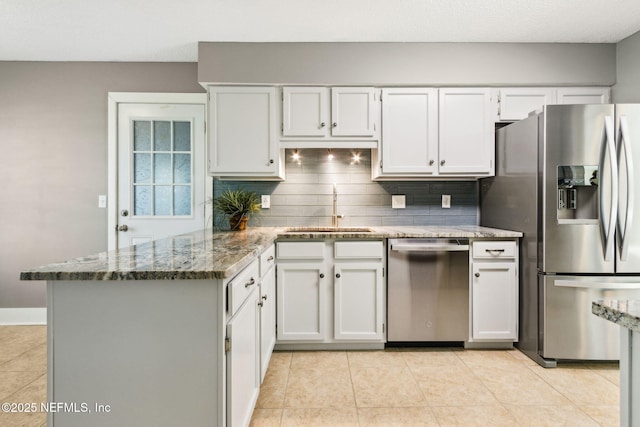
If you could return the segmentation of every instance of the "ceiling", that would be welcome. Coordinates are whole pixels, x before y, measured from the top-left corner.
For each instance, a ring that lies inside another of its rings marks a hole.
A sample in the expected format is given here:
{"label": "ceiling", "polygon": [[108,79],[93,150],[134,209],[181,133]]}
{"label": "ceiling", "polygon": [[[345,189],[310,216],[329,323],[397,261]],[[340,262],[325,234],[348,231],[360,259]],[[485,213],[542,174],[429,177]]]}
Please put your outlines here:
{"label": "ceiling", "polygon": [[197,62],[197,41],[277,42],[350,41],[423,42],[536,42],[615,43],[640,30],[640,1],[634,0],[261,0],[0,0],[0,61],[158,61]]}

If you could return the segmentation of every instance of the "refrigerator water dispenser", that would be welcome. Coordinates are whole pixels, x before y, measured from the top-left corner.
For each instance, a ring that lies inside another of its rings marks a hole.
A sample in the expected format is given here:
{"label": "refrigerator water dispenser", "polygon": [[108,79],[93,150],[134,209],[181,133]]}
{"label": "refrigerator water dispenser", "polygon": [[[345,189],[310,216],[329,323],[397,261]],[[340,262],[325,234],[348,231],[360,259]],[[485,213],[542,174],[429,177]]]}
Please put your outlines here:
{"label": "refrigerator water dispenser", "polygon": [[598,220],[598,166],[558,166],[557,219],[562,222],[575,220],[581,222],[585,220]]}

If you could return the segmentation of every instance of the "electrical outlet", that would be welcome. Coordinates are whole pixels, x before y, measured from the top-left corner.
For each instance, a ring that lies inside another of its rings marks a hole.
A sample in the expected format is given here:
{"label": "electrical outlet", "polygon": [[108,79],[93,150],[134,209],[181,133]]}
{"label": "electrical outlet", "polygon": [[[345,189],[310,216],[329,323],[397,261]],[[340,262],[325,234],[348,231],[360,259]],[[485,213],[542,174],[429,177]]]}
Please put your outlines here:
{"label": "electrical outlet", "polygon": [[406,208],[406,196],[404,195],[392,195],[392,208],[395,209],[402,209]]}
{"label": "electrical outlet", "polygon": [[449,195],[442,195],[442,208],[446,209],[451,208],[451,196]]}
{"label": "electrical outlet", "polygon": [[261,208],[265,209],[269,209],[270,207],[270,195],[262,195],[261,198]]}
{"label": "electrical outlet", "polygon": [[98,207],[101,208],[106,208],[107,206],[107,196],[105,195],[99,195],[98,200]]}

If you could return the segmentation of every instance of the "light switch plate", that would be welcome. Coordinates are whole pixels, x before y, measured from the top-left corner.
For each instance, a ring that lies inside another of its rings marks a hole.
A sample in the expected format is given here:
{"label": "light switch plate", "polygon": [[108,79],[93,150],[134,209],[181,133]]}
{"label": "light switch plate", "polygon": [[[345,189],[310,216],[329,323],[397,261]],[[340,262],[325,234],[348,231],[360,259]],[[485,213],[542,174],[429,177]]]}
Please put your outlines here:
{"label": "light switch plate", "polygon": [[265,209],[269,209],[270,207],[270,195],[261,195],[261,208]]}
{"label": "light switch plate", "polygon": [[392,195],[392,208],[395,209],[402,209],[406,208],[406,196],[404,195]]}
{"label": "light switch plate", "polygon": [[448,209],[446,208],[451,208],[451,196],[449,195],[444,195],[443,193],[442,198],[442,208]]}
{"label": "light switch plate", "polygon": [[107,196],[105,195],[99,195],[98,200],[98,207],[101,208],[106,208],[107,206]]}

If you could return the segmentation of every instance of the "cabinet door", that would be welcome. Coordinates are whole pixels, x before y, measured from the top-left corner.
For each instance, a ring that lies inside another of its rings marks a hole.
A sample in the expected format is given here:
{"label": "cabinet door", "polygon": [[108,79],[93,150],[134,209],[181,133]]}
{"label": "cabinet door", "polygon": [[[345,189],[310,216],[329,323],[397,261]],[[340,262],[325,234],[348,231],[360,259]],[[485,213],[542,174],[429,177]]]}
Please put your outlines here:
{"label": "cabinet door", "polygon": [[438,111],[437,90],[426,88],[396,88],[382,90],[382,136],[381,140],[382,162],[382,174],[432,174],[437,171]]}
{"label": "cabinet door", "polygon": [[506,263],[496,262],[474,262],[472,272],[472,335],[474,339],[494,339],[517,340],[517,279],[516,264],[511,262]]}
{"label": "cabinet door", "polygon": [[276,267],[277,271],[277,341],[311,340],[320,341],[325,339],[327,335],[326,326],[326,295],[325,288],[330,277],[325,271],[325,263],[295,263],[279,262]]}
{"label": "cabinet door", "polygon": [[610,102],[610,88],[594,87],[572,87],[570,88],[558,88],[557,93],[557,104],[605,104]]}
{"label": "cabinet door", "polygon": [[551,88],[508,88],[499,90],[499,121],[511,121],[520,120],[528,117],[529,113],[535,110],[541,110],[544,105],[551,104],[555,104],[555,90]]}
{"label": "cabinet door", "polygon": [[329,108],[328,97],[329,89],[324,87],[283,87],[283,136],[324,136],[328,134],[329,124]]}
{"label": "cabinet door", "polygon": [[439,174],[468,174],[473,175],[484,174],[492,174],[494,159],[494,125],[491,113],[491,94],[489,88],[457,88],[439,90]]}
{"label": "cabinet door", "polygon": [[258,331],[259,325],[257,313],[258,292],[255,287],[243,305],[227,324],[227,337],[230,342],[230,350],[226,353],[227,383],[227,426],[249,426],[253,410],[258,397],[260,380],[259,375],[259,340]]}
{"label": "cabinet door", "polygon": [[365,136],[369,137],[374,135],[375,131],[374,96],[376,91],[371,87],[359,87],[355,88],[340,87],[331,89],[331,96],[332,136]]}
{"label": "cabinet door", "polygon": [[272,87],[210,87],[209,114],[209,149],[210,171],[213,175],[243,174],[248,175],[274,175],[278,173],[279,161],[276,143],[276,89]]}
{"label": "cabinet door", "polygon": [[382,263],[353,263],[345,262],[335,264],[334,293],[334,339],[339,340],[384,340],[383,326],[384,322],[384,292],[382,270]]}
{"label": "cabinet door", "polygon": [[262,278],[260,286],[260,300],[258,304],[260,308],[260,351],[261,355],[260,360],[260,373],[261,383],[263,380],[275,345],[276,337],[276,298],[275,285],[276,281],[275,270],[273,266]]}

